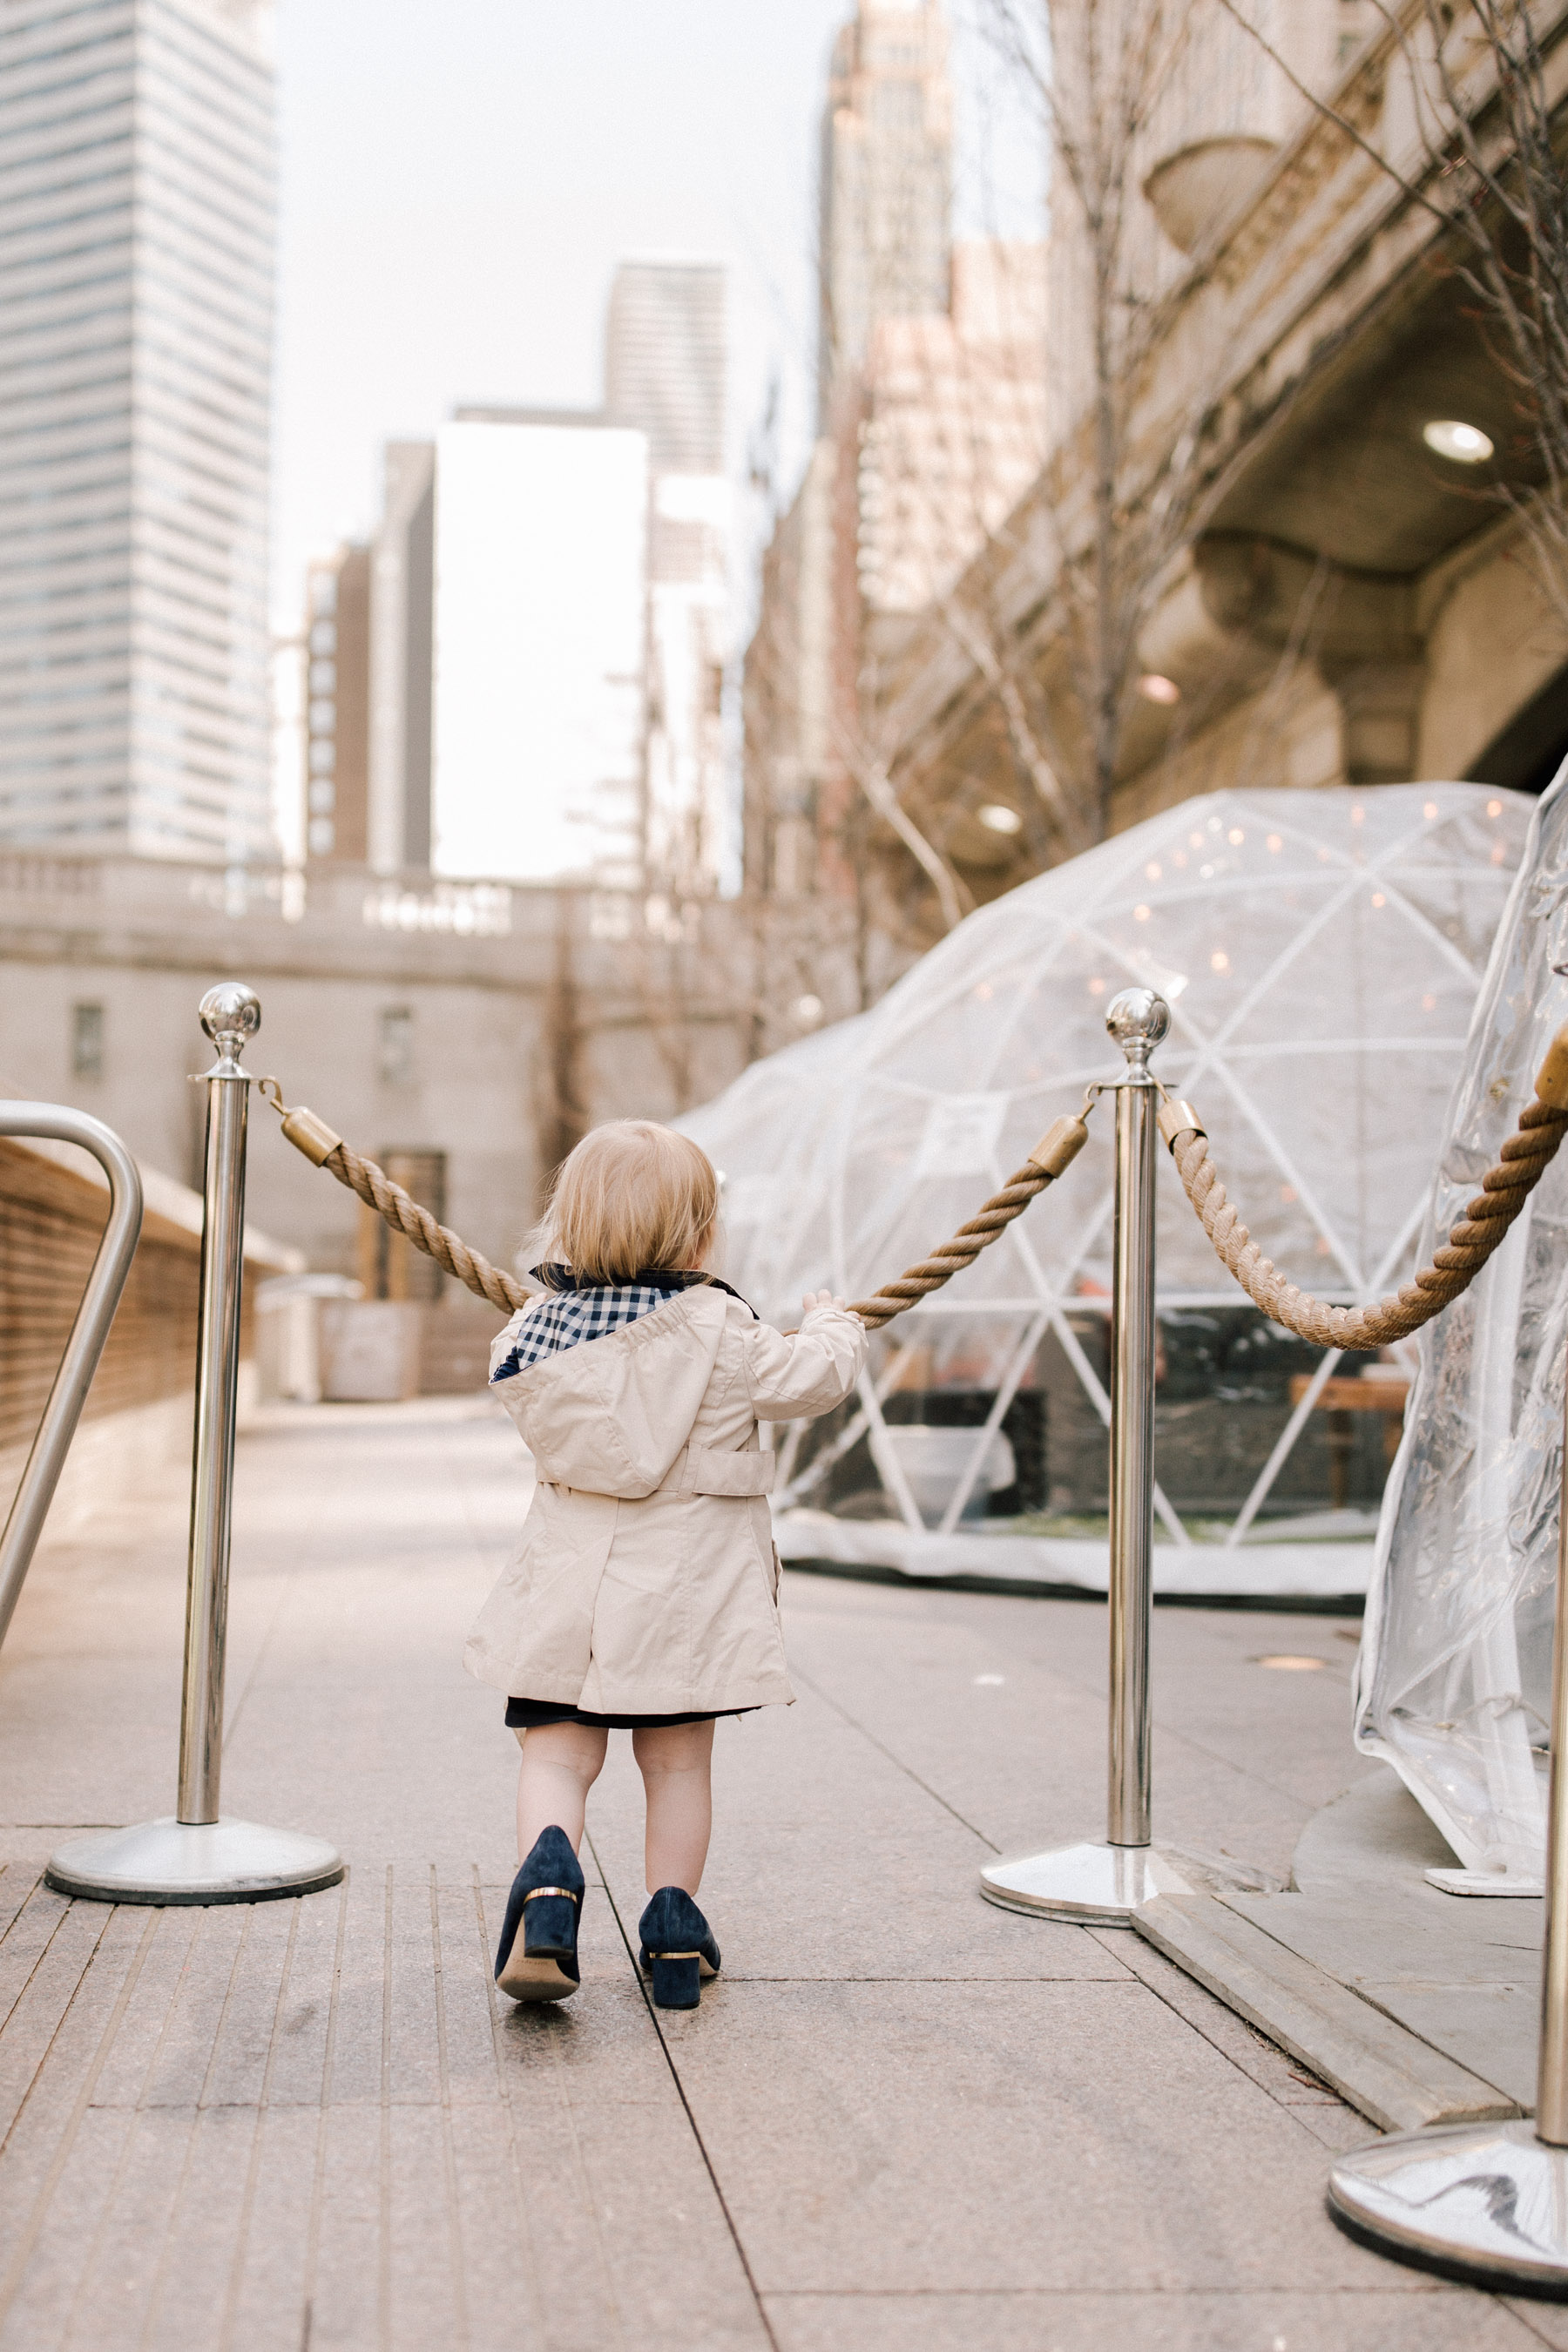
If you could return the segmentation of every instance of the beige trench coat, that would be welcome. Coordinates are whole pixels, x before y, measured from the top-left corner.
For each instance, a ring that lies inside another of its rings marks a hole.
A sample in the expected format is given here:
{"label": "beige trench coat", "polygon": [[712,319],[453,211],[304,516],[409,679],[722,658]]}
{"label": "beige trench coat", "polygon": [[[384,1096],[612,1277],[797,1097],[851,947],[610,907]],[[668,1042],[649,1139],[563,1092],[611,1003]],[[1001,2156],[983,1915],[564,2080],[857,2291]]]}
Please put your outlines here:
{"label": "beige trench coat", "polygon": [[[472,1626],[463,1662],[473,1675],[510,1695],[571,1705],[598,1715],[713,1713],[792,1700],[778,1617],[778,1565],[766,1498],[775,1457],[759,1447],[758,1423],[817,1415],[844,1400],[865,1361],[867,1333],[858,1318],[838,1308],[815,1307],[787,1339],[721,1290],[702,1286],[681,1292],[623,1329],[552,1354],[495,1386],[534,1457],[539,1483],[525,1519],[521,1548]],[[495,1342],[491,1370],[510,1351],[531,1300]]]}

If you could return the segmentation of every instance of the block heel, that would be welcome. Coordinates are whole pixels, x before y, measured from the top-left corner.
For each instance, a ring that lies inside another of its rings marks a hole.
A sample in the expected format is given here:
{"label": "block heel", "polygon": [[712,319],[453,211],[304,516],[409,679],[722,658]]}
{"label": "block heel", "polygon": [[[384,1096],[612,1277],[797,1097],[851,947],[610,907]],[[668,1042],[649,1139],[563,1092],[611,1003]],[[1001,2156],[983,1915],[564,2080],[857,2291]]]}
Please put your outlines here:
{"label": "block heel", "polygon": [[542,1832],[516,1874],[510,1893],[496,1959],[495,1977],[500,1990],[517,2001],[555,2000],[568,1997],[580,1988],[577,1935],[585,1881],[569,1841],[561,1828],[551,1826]]}
{"label": "block heel", "polygon": [[641,1966],[651,1977],[654,2005],[672,2010],[698,2007],[701,1983],[718,1975],[721,1966],[721,1953],[705,1917],[692,1897],[679,1886],[660,1888],[650,1900],[639,1923]]}
{"label": "block heel", "polygon": [[653,2000],[656,2006],[665,2009],[694,2009],[700,2005],[700,1958],[696,1952],[683,1954],[655,1953],[650,1956]]}

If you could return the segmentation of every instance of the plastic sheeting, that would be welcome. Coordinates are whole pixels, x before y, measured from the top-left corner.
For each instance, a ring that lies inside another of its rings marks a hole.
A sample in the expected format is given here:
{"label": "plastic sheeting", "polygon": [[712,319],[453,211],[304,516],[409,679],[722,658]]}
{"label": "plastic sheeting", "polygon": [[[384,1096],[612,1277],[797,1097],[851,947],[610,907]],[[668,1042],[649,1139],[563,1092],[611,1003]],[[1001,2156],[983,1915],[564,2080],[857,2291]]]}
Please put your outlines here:
{"label": "plastic sheeting", "polygon": [[[1384,1508],[1357,1688],[1357,1745],[1393,1762],[1468,1869],[1538,1882],[1544,1847],[1548,1717],[1563,1442],[1564,1348],[1568,1334],[1568,1153],[1552,1163],[1505,1244],[1468,1291],[1418,1337],[1419,1370]],[[1447,1234],[1514,1125],[1551,1038],[1568,1013],[1568,771],[1539,805],[1515,888],[1498,934],[1450,1116],[1423,1247]]]}
{"label": "plastic sheeting", "polygon": [[[862,1296],[944,1240],[1021,1162],[1054,1117],[1081,1108],[1086,1084],[1125,1066],[1103,1029],[1110,998],[1131,982],[1156,986],[1173,1005],[1173,1029],[1152,1066],[1205,1115],[1226,1185],[1263,1248],[1303,1285],[1336,1301],[1376,1297],[1406,1274],[1479,981],[1532,805],[1520,796],[1461,783],[1208,795],[1149,820],[973,914],[869,1012],[768,1058],[683,1123],[726,1173],[727,1275],[769,1318],[792,1323],[807,1288]],[[972,1490],[961,1479],[937,1528],[913,1504],[881,1408],[918,1352],[922,1389],[958,1384],[993,1397],[992,1429],[1053,1331],[1101,1420],[1105,1389],[1079,1334],[1086,1306],[1101,1310],[1110,1285],[1112,1104],[1091,1115],[1089,1144],[1068,1173],[966,1272],[877,1341],[858,1403],[889,1507],[910,1543],[954,1537]],[[1211,1251],[1163,1153],[1157,1199],[1161,1307],[1246,1304]],[[1284,1420],[1274,1452],[1196,1582],[1202,1591],[1249,1591],[1259,1549],[1243,1542],[1313,1410],[1310,1396]],[[823,1456],[797,1433],[784,1439],[781,1506],[813,1507]],[[1161,1576],[1192,1532],[1163,1496],[1155,1580],[1194,1590],[1194,1563]],[[1372,1551],[1348,1545],[1342,1591],[1364,1589]],[[973,1459],[978,1479],[989,1437],[977,1427]],[[1290,1590],[1288,1572],[1271,1570],[1263,1590]]]}

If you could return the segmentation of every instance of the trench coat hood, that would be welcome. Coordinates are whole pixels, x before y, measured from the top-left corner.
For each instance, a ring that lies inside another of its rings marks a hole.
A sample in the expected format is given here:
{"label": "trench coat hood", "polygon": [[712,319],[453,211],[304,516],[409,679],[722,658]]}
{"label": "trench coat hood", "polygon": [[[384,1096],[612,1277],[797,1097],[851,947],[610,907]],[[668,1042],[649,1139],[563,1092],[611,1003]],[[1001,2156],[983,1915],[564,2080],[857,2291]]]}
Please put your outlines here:
{"label": "trench coat hood", "polygon": [[608,1338],[579,1344],[548,1356],[495,1388],[517,1423],[534,1457],[540,1478],[556,1485],[632,1499],[646,1498],[665,1480],[697,1421],[715,1365],[731,1304],[725,1293],[701,1287],[681,1293]]}

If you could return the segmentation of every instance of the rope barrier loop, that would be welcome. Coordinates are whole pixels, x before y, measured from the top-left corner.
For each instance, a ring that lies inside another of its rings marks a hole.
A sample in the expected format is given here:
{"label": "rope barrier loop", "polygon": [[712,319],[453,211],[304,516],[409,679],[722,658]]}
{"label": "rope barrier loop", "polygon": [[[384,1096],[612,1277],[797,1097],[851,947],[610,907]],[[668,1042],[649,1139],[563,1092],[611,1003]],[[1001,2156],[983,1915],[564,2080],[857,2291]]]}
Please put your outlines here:
{"label": "rope barrier loop", "polygon": [[357,1154],[315,1114],[304,1107],[290,1108],[284,1104],[279,1081],[271,1077],[260,1080],[258,1091],[280,1116],[283,1134],[312,1164],[325,1169],[464,1286],[509,1315],[526,1304],[532,1293],[474,1250],[386,1175],[377,1164]]}
{"label": "rope barrier loop", "polygon": [[1568,1024],[1563,1024],[1547,1051],[1535,1081],[1534,1095],[1461,1219],[1451,1228],[1447,1244],[1397,1294],[1355,1308],[1328,1305],[1292,1284],[1250,1238],[1215,1170],[1203,1120],[1190,1104],[1169,1098],[1157,1119],[1189,1199],[1220,1261],[1268,1318],[1316,1345],[1350,1351],[1376,1349],[1414,1333],[1464,1292],[1501,1243],[1568,1132]]}
{"label": "rope barrier loop", "polygon": [[[279,1115],[284,1137],[315,1166],[324,1168],[417,1247],[475,1293],[509,1314],[524,1305],[532,1293],[475,1251],[390,1179],[377,1164],[358,1155],[321,1119],[306,1107],[287,1107],[276,1077],[261,1078],[258,1091]],[[871,1330],[878,1329],[967,1266],[1037,1196],[1066,1171],[1088,1139],[1086,1118],[1100,1089],[1092,1087],[1086,1096],[1083,1116],[1066,1115],[1054,1121],[1019,1170],[947,1244],[869,1297],[850,1306]]]}
{"label": "rope barrier loop", "polygon": [[[1035,1198],[1066,1171],[1089,1139],[1085,1116],[1064,1115],[1052,1123],[1022,1166],[950,1242],[865,1299],[851,1302],[850,1310],[874,1331],[968,1266]],[[1084,1111],[1092,1108],[1092,1099],[1087,1099]]]}

